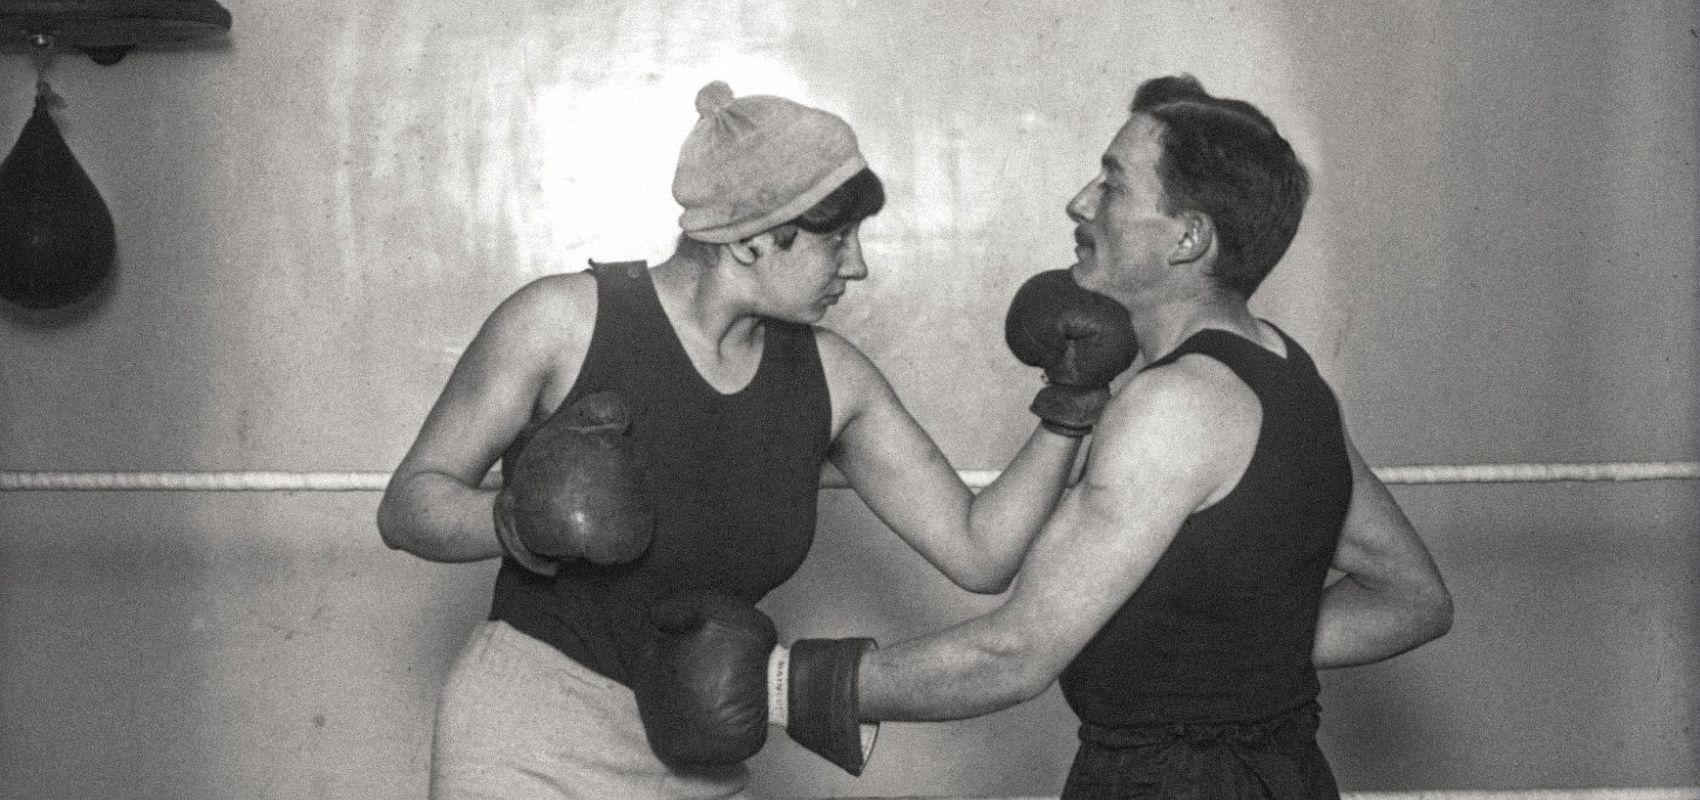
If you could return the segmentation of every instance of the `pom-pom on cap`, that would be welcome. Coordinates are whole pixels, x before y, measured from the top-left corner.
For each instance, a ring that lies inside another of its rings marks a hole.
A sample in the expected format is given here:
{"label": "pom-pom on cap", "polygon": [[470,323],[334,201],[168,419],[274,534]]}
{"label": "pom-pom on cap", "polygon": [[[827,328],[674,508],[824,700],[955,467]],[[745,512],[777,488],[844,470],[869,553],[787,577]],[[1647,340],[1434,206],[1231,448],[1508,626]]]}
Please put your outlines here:
{"label": "pom-pom on cap", "polygon": [[696,96],[695,105],[699,116],[708,116],[718,112],[734,100],[734,93],[728,84],[722,81],[716,80],[707,84],[700,89]]}
{"label": "pom-pom on cap", "polygon": [[844,120],[828,112],[768,94],[737,97],[727,83],[713,80],[698,91],[694,102],[700,117],[682,146],[672,188],[674,198],[684,208],[679,223],[686,236],[709,243],[726,243],[741,240],[796,218],[867,166],[853,131]]}

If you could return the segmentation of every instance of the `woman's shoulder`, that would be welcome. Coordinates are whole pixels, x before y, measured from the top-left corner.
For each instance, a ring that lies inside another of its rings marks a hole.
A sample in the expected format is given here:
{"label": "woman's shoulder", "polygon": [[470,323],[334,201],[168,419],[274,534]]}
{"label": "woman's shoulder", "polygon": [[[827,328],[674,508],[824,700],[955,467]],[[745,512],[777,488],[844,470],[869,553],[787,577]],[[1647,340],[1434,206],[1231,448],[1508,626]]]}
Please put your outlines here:
{"label": "woman's shoulder", "polygon": [[513,292],[509,299],[527,303],[558,304],[564,302],[588,301],[594,304],[596,291],[595,275],[589,270],[555,273],[533,279]]}
{"label": "woman's shoulder", "polygon": [[564,342],[587,338],[593,328],[597,306],[597,294],[594,276],[589,271],[552,274],[534,279],[513,292],[496,307],[485,324],[486,330],[500,334],[504,338],[557,346]]}
{"label": "woman's shoulder", "polygon": [[860,373],[871,370],[878,371],[871,361],[858,347],[836,331],[817,325],[807,326],[812,332],[824,367],[828,370],[829,374],[835,370],[848,370],[854,373]]}

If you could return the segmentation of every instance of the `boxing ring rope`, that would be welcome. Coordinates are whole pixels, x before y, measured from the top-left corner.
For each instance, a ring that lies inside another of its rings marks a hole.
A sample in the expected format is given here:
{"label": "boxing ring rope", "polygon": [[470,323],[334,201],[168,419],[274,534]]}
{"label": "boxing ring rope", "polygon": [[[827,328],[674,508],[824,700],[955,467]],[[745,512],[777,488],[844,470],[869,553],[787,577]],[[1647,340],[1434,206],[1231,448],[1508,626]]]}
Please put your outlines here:
{"label": "boxing ring rope", "polygon": [[[0,491],[69,491],[370,492],[383,491],[390,478],[390,472],[190,471],[168,472],[0,471]],[[1700,462],[1609,462],[1593,463],[1416,465],[1379,468],[1374,471],[1386,484],[1395,485],[1574,482],[1619,482],[1661,480],[1692,480],[1700,478]],[[1000,474],[994,470],[959,470],[964,481],[973,489],[982,489]],[[832,475],[822,480],[823,489],[849,488],[842,476]]]}

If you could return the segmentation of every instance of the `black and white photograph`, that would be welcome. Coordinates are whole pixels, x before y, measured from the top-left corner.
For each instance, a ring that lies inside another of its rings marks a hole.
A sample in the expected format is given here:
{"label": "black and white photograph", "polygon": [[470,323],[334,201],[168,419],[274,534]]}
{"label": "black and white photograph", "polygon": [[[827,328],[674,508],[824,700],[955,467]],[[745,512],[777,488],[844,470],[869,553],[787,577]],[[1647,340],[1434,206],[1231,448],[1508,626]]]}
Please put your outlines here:
{"label": "black and white photograph", "polygon": [[0,0],[0,800],[1700,800],[1700,175],[1696,168],[1700,9],[1694,1],[892,0]]}

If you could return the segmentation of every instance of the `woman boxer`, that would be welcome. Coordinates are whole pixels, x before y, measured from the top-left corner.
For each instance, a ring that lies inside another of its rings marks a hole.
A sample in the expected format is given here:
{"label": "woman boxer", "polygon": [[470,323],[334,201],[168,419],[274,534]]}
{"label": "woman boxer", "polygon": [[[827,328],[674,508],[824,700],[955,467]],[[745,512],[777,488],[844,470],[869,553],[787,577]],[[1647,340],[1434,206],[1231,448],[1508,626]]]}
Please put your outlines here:
{"label": "woman boxer", "polygon": [[[1010,311],[1011,345],[1051,381],[1032,405],[1042,421],[1000,477],[978,495],[969,490],[869,359],[839,335],[814,326],[851,283],[866,276],[857,225],[882,208],[885,195],[848,125],[830,113],[771,96],[736,97],[718,81],[698,94],[699,119],[681,149],[672,192],[682,208],[680,246],[662,265],[596,264],[590,272],[548,276],[519,289],[492,313],[461,359],[386,491],[377,519],[385,543],[433,561],[460,562],[503,556],[489,619],[476,630],[445,683],[435,728],[432,797],[729,797],[743,794],[744,767],[686,773],[670,771],[649,750],[629,685],[640,658],[646,608],[681,591],[714,590],[754,603],[798,569],[813,538],[821,466],[830,460],[883,521],[953,582],[974,592],[1002,591],[1057,500],[1083,437],[1108,396],[1108,381],[1134,361],[1136,348],[1124,309],[1055,272],[1028,283]],[[500,456],[508,483],[500,493],[479,488],[482,478]]]}

